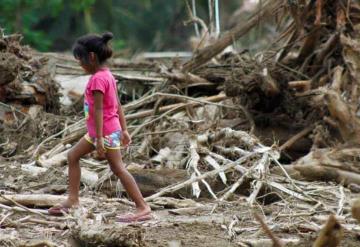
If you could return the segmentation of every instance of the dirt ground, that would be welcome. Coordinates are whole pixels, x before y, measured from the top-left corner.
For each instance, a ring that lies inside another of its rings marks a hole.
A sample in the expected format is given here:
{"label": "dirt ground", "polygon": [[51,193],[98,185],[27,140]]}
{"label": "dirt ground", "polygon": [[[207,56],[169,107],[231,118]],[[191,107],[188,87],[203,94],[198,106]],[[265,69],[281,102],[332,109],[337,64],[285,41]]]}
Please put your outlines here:
{"label": "dirt ground", "polygon": [[[266,205],[256,205],[251,209],[243,196],[238,196],[235,201],[216,203],[206,198],[199,201],[204,207],[191,213],[191,211],[175,215],[176,210],[170,209],[154,209],[154,220],[142,223],[125,224],[116,222],[116,215],[133,211],[132,207],[119,202],[115,202],[99,192],[95,192],[82,187],[81,196],[94,199],[95,205],[86,204],[81,206],[81,211],[86,214],[88,218],[92,219],[94,227],[99,223],[99,227],[109,227],[121,231],[131,229],[136,229],[141,232],[141,241],[137,244],[132,242],[125,246],[151,246],[155,247],[180,246],[272,246],[258,241],[262,239],[268,239],[253,216],[253,212],[258,212],[266,218],[273,232],[281,239],[298,239],[297,244],[290,244],[286,246],[311,246],[318,234],[317,228],[311,225],[320,226],[325,223],[329,212],[325,210],[308,214],[306,209],[299,213],[291,215],[292,205],[300,202],[287,197],[288,205],[281,201]],[[71,219],[63,217],[46,216],[47,224],[28,222],[20,222],[24,218],[29,217],[29,213],[16,213],[6,225],[2,224],[0,239],[1,246],[85,246],[74,240],[74,231]],[[67,178],[65,174],[55,169],[49,171],[41,177],[30,177],[25,173],[19,174],[19,163],[15,161],[4,161],[0,164],[2,169],[0,190],[11,189],[13,193],[19,192],[31,194],[42,193],[62,194],[66,189]],[[345,225],[344,238],[340,246],[360,246],[359,228],[355,226],[356,222],[350,215],[350,207],[346,203],[340,222]],[[346,190],[346,196],[353,198],[359,195]],[[96,215],[103,215],[101,222],[97,222]],[[32,218],[41,219],[35,214]],[[4,217],[4,212],[0,208],[1,213]],[[333,185],[334,190],[338,187]],[[43,188],[47,188],[46,192]]]}
{"label": "dirt ground", "polygon": [[[240,203],[234,203],[230,206],[223,205],[210,214],[209,212],[197,215],[185,216],[176,216],[171,214],[166,210],[154,211],[155,219],[145,223],[139,223],[126,225],[126,228],[135,228],[139,229],[143,232],[141,244],[137,246],[152,246],[156,247],[177,246],[207,246],[211,247],[220,246],[271,246],[269,245],[240,245],[241,240],[262,239],[267,238],[259,227],[248,228],[251,223],[251,210]],[[71,231],[67,229],[60,230],[50,226],[45,228],[38,224],[20,224],[17,228],[6,228],[0,230],[1,234],[0,240],[1,246],[22,246],[19,242],[30,244],[46,240],[56,245],[51,246],[78,246],[72,239]],[[303,231],[289,220],[288,225],[288,233],[282,233],[277,236],[286,239],[299,238],[300,242],[296,244],[290,244],[286,246],[311,246],[316,237],[316,233]],[[359,236],[353,232],[345,231],[345,237],[340,246],[359,246]],[[116,211],[118,213],[126,212],[131,209],[129,207],[119,204],[115,206],[111,204],[111,208],[104,202],[102,210]],[[227,228],[236,215],[240,221],[236,226],[238,234],[231,235]],[[121,223],[116,223],[114,217],[109,217],[106,224],[110,224],[112,228],[124,229],[125,225]],[[276,208],[268,207],[263,208],[268,211],[276,211]],[[27,214],[19,214],[17,217],[22,218]],[[57,222],[57,218],[51,217],[52,222]],[[46,245],[30,245],[33,246],[48,246]],[[126,246],[135,246],[137,245],[123,245]],[[93,213],[97,213],[96,209]]]}

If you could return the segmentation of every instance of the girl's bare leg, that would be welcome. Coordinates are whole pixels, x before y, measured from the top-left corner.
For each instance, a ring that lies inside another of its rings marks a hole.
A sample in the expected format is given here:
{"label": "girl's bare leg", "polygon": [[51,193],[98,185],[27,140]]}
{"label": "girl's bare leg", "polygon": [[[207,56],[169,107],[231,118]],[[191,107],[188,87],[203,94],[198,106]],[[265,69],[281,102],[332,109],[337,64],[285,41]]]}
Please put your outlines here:
{"label": "girl's bare leg", "polygon": [[109,163],[111,169],[114,173],[120,180],[130,198],[135,202],[136,208],[136,212],[133,217],[135,218],[143,216],[148,214],[152,211],[146,202],[145,202],[143,197],[135,180],[132,175],[128,172],[123,163],[121,154],[120,150],[107,150],[106,157]]}
{"label": "girl's bare leg", "polygon": [[94,150],[94,146],[91,144],[83,137],[68,153],[68,164],[69,168],[68,172],[69,180],[69,194],[67,200],[60,204],[64,207],[70,207],[79,205],[79,192],[81,172],[79,162],[80,158],[93,150]]}

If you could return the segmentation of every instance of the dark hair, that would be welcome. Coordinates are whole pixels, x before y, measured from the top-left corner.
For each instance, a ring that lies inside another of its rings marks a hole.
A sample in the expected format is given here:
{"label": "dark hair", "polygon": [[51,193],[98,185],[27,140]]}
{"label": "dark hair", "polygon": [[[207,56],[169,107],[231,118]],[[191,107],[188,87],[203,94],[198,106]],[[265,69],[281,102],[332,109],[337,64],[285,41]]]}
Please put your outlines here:
{"label": "dark hair", "polygon": [[76,40],[73,46],[73,54],[76,59],[80,59],[83,63],[88,63],[89,53],[93,52],[96,54],[99,64],[103,63],[112,56],[112,50],[108,43],[113,37],[113,34],[110,32],[106,32],[101,36],[94,34],[89,34],[81,37]]}

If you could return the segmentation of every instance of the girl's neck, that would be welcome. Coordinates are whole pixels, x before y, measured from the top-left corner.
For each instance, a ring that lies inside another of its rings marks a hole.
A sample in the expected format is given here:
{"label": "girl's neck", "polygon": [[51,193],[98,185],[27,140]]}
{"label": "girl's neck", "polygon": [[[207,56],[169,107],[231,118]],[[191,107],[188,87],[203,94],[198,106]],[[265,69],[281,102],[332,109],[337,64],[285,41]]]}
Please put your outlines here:
{"label": "girl's neck", "polygon": [[98,72],[107,68],[106,65],[102,65],[94,67],[90,70],[92,71],[88,71],[92,74],[94,74]]}

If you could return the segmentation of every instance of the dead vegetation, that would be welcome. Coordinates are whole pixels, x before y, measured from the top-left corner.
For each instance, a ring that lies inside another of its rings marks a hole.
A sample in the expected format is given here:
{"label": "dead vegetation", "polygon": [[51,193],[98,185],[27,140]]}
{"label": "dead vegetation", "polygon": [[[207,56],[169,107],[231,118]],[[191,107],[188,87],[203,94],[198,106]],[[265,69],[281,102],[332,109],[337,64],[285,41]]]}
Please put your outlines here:
{"label": "dead vegetation", "polygon": [[[228,243],[238,246],[312,246],[338,246],[342,240],[349,246],[357,246],[358,224],[351,216],[358,220],[359,202],[351,208],[351,200],[359,193],[360,125],[359,115],[360,79],[360,5],[355,1],[269,1],[246,23],[241,23],[208,46],[196,51],[189,61],[174,59],[173,64],[158,62],[125,63],[114,60],[111,65],[114,74],[124,87],[120,88],[133,144],[124,154],[129,169],[133,174],[146,198],[158,217],[146,224],[120,225],[113,222],[117,209],[128,210],[132,203],[122,196],[123,190],[105,163],[90,155],[81,160],[83,207],[64,217],[56,218],[47,215],[43,209],[62,199],[60,195],[66,193],[66,155],[71,145],[86,133],[84,119],[65,120],[59,131],[52,130],[47,136],[25,151],[27,164],[17,162],[0,164],[3,174],[0,224],[6,238],[0,241],[5,246],[36,246],[26,242],[30,235],[25,231],[35,224],[39,230],[44,229],[57,238],[42,236],[53,241],[37,246],[147,246],[160,246],[168,243],[153,239],[153,233],[168,241],[180,239],[184,245],[204,243],[208,246],[219,246]],[[267,50],[253,56],[247,53],[220,53],[228,46],[259,23],[273,17],[277,20],[278,30],[283,30]],[[55,63],[57,74],[78,75],[82,72],[66,55],[47,54]],[[178,236],[163,229],[197,229],[202,236],[212,235],[208,230],[213,228],[216,236],[223,235],[224,243]],[[18,65],[22,61],[5,68],[0,81],[0,88],[8,89],[22,71]],[[24,239],[17,240],[10,235],[13,228],[19,230],[15,236],[25,232]],[[0,47],[11,47],[4,37]],[[53,99],[53,91],[45,91],[45,96]],[[76,92],[72,96],[76,101],[82,99]],[[4,101],[8,105],[14,105],[14,101]],[[14,108],[10,108],[10,113],[16,115]],[[64,236],[72,236],[69,243]]]}

